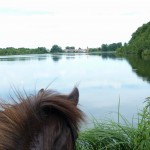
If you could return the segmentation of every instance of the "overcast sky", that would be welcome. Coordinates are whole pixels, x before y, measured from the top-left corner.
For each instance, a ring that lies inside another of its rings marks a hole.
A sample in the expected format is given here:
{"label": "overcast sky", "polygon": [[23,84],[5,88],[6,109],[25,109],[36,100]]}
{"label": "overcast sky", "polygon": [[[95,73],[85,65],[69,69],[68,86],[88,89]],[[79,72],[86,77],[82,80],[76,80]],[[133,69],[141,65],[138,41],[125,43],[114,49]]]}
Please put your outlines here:
{"label": "overcast sky", "polygon": [[41,46],[46,47],[50,49],[52,45],[57,44],[63,48],[66,46],[72,46],[84,48],[89,47],[99,47],[106,42],[108,44],[116,42],[128,42],[130,39],[133,32],[141,25],[150,21],[150,7],[149,0],[0,0],[0,47],[27,47],[32,48]]}

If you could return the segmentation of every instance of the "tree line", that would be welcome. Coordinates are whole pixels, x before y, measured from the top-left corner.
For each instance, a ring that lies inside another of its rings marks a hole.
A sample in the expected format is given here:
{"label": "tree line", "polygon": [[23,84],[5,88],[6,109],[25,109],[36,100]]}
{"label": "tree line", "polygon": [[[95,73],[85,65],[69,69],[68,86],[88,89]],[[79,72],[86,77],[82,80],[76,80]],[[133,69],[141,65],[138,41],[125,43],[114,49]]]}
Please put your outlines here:
{"label": "tree line", "polygon": [[131,38],[128,43],[125,43],[122,47],[117,49],[117,53],[124,54],[133,54],[146,55],[150,55],[150,22],[149,22],[145,24],[144,24],[140,27],[133,33]]}
{"label": "tree line", "polygon": [[[88,48],[88,52],[104,52],[113,51],[117,51],[118,54],[135,54],[146,55],[150,55],[150,22],[146,23],[148,24],[144,24],[140,27],[133,33],[131,38],[128,43],[124,43],[123,46],[121,42],[108,44],[102,44],[100,47],[96,48]],[[40,47],[32,49],[28,48],[13,48],[15,47],[0,48],[0,55],[11,55],[28,54],[42,54],[50,52],[53,53],[59,53],[63,52],[63,49],[59,46],[55,44],[55,46],[54,44],[50,50],[50,51],[44,47]],[[75,50],[75,47],[73,46],[66,46],[66,48],[64,49],[71,50]]]}
{"label": "tree line", "polygon": [[95,48],[90,48],[89,51],[91,52],[95,52],[98,51],[96,52],[100,51],[105,52],[112,51],[116,51],[117,49],[122,47],[122,43],[120,42],[116,43],[108,44],[102,44],[101,47]]}
{"label": "tree line", "polygon": [[8,47],[6,48],[0,48],[0,55],[16,55],[31,54],[41,54],[48,53],[48,50],[44,47],[40,47],[32,49],[28,48],[23,48],[25,47],[21,48]]}
{"label": "tree line", "polygon": [[[89,52],[99,52],[104,51],[105,52],[112,51],[116,51],[117,49],[122,47],[122,43],[120,42],[116,43],[108,44],[102,44],[101,47],[95,48],[89,48]],[[63,52],[63,50],[60,46],[56,45],[53,45],[50,51],[50,52],[54,53],[57,52],[55,53],[59,52]],[[75,47],[73,46],[66,46],[65,49],[67,50],[71,49],[69,50],[75,50]],[[79,49],[81,49],[80,47]]]}
{"label": "tree line", "polygon": [[[4,48],[0,48],[0,55],[16,55],[31,54],[41,54],[50,53],[48,52],[53,53],[62,53],[63,51],[62,47],[55,44],[55,45],[52,46],[50,50],[46,49],[45,47],[31,48],[23,48],[25,47],[19,48],[10,47]],[[122,45],[122,43],[120,42],[118,43],[106,44],[102,44],[101,47],[97,48],[88,48],[89,52],[98,52],[105,51],[103,52],[111,51],[115,51],[116,49],[121,47]],[[66,46],[65,49],[68,50],[75,50],[75,47],[73,46]],[[81,49],[80,47],[79,49]]]}

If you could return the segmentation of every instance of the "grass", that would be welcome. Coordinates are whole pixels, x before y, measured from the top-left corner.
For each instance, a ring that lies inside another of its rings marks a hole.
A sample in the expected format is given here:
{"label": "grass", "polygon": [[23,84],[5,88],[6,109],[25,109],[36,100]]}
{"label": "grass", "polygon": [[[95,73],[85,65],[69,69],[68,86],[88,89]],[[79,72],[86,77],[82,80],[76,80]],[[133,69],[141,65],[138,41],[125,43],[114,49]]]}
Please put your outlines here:
{"label": "grass", "polygon": [[[146,104],[142,110],[138,112],[137,125],[135,126],[120,114],[120,109],[119,111],[120,105],[120,101],[119,99],[118,110],[118,122],[117,122],[110,120],[103,122],[99,122],[95,120],[93,122],[94,127],[92,128],[87,129],[83,131],[79,134],[79,138],[77,140],[76,147],[77,145],[77,150],[150,150],[150,109],[149,111],[150,103],[150,98],[147,98],[146,103],[145,101]],[[122,121],[124,123],[119,123]]]}

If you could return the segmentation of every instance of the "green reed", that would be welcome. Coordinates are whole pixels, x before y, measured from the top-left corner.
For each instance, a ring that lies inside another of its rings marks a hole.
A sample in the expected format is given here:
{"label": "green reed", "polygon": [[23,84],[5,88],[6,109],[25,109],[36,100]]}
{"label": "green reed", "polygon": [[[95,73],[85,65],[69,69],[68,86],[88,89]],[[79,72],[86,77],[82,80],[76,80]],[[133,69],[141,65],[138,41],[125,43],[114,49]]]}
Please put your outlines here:
{"label": "green reed", "polygon": [[80,133],[76,144],[77,148],[77,150],[150,150],[150,113],[149,109],[150,105],[150,98],[148,98],[146,102],[146,104],[142,110],[138,112],[138,117],[133,119],[133,120],[137,122],[137,125],[135,126],[131,123],[124,117],[120,114],[120,100],[119,98],[118,111],[118,122],[113,121],[111,120],[99,122],[96,120],[93,121],[93,128],[88,128]]}

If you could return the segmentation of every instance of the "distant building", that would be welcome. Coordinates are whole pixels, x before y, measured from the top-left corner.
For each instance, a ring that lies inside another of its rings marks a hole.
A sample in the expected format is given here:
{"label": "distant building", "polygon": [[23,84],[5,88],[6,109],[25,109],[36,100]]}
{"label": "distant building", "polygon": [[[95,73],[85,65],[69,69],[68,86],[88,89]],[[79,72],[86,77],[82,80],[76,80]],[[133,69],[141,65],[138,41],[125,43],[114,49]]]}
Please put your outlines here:
{"label": "distant building", "polygon": [[79,48],[77,49],[70,49],[72,48],[68,49],[64,49],[63,51],[66,52],[70,53],[69,52],[75,53],[73,52],[79,53],[77,52],[82,53],[87,53],[89,50],[88,46],[86,49]]}
{"label": "distant building", "polygon": [[75,52],[77,50],[73,49],[65,49],[62,51],[67,52]]}
{"label": "distant building", "polygon": [[79,47],[78,52],[85,53],[89,51],[88,46],[87,49],[84,49],[80,48]]}

